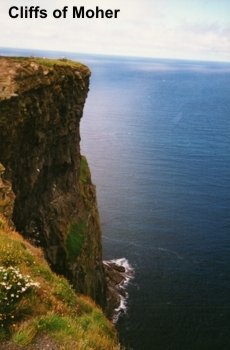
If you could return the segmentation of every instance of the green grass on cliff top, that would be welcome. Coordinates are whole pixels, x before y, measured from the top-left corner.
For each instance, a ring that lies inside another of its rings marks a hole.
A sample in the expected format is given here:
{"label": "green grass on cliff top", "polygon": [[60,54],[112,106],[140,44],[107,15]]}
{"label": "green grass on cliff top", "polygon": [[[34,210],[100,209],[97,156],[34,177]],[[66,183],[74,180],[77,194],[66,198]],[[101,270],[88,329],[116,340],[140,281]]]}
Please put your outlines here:
{"label": "green grass on cliff top", "polygon": [[15,350],[23,349],[28,350],[50,347],[56,350],[119,350],[120,346],[117,340],[117,334],[112,324],[107,320],[102,312],[89,298],[76,294],[64,277],[58,276],[52,272],[43,257],[41,250],[32,246],[17,233],[10,229],[5,219],[0,215],[0,349]]}
{"label": "green grass on cliff top", "polygon": [[57,66],[62,66],[74,68],[78,68],[80,70],[85,70],[89,71],[89,68],[85,65],[77,61],[69,60],[71,59],[63,58],[58,59],[35,57],[17,56],[13,56],[11,57],[3,57],[1,58],[6,58],[12,61],[20,63],[36,63],[43,66],[48,68],[52,68],[56,65]]}
{"label": "green grass on cliff top", "polygon": [[80,68],[85,67],[86,69],[86,66],[85,66],[79,62],[78,62],[63,58],[64,59],[57,59],[39,58],[32,58],[30,59],[34,60],[40,64],[45,66],[48,67],[53,67],[54,65],[65,66],[69,66],[75,68],[79,67]]}

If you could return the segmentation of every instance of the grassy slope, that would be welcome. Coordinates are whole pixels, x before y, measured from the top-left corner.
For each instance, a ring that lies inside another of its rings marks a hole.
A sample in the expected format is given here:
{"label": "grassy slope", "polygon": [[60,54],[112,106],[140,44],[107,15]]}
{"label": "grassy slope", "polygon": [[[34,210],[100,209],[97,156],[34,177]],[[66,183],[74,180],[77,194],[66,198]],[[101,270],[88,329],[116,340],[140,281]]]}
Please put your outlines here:
{"label": "grassy slope", "polygon": [[90,349],[107,350],[119,350],[120,346],[118,345],[116,332],[113,326],[91,300],[83,296],[77,295],[65,279],[53,273],[44,259],[41,250],[32,246],[17,233],[11,230],[4,218],[0,215],[0,338],[0,350],[7,339],[7,349],[33,349],[41,348],[36,345],[39,338],[48,339],[55,344],[55,349],[70,350],[86,350]]}

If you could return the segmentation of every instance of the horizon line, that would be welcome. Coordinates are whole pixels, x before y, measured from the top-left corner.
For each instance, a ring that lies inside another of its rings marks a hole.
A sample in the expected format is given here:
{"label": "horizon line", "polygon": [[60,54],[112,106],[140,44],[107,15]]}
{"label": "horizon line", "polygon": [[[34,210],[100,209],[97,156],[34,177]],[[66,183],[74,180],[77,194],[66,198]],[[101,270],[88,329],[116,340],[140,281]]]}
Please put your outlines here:
{"label": "horizon line", "polygon": [[[14,47],[0,46],[0,50],[6,50],[31,51],[44,52],[69,54],[79,55],[98,56],[123,58],[144,59],[152,59],[169,60],[190,61],[200,62],[221,63],[225,63],[230,64],[230,60],[220,60],[196,58],[190,58],[170,57],[150,56],[119,54],[96,53],[94,52],[84,52],[68,51],[60,49],[56,49],[28,48],[22,48]],[[1,52],[0,51],[0,56],[2,56]]]}

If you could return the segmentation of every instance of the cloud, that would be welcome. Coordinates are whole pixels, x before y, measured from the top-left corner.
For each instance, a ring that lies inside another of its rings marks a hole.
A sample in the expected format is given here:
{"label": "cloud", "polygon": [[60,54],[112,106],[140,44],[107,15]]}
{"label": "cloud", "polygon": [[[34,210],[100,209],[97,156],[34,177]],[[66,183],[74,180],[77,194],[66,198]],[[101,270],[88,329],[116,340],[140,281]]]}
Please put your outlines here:
{"label": "cloud", "polygon": [[[1,25],[0,40],[1,46],[23,48],[45,49],[80,52],[160,57],[193,58],[201,59],[230,60],[230,45],[229,40],[230,26],[223,8],[218,12],[214,6],[215,1],[195,0],[190,3],[180,0],[102,0],[87,0],[86,8],[95,8],[96,5],[102,8],[121,9],[118,19],[72,19],[71,11],[66,19],[53,19],[52,14],[54,9],[64,7],[68,2],[69,12],[72,6],[77,6],[76,1],[56,0],[40,0],[39,4],[41,8],[47,9],[49,17],[45,19],[10,19],[8,12],[9,6],[30,6],[26,0],[8,0],[0,3],[0,17]],[[222,0],[222,4],[228,7],[227,2]],[[78,2],[79,6],[85,2]]]}

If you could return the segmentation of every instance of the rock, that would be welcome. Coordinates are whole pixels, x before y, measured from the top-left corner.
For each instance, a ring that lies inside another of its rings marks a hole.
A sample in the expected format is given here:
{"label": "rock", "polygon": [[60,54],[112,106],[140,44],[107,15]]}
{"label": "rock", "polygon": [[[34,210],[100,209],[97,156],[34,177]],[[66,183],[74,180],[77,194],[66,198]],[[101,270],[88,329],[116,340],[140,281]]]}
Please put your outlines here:
{"label": "rock", "polygon": [[11,225],[13,227],[12,218],[15,197],[15,196],[10,182],[5,180],[3,177],[5,170],[4,166],[0,163],[0,213],[4,215],[8,220]]}
{"label": "rock", "polygon": [[80,140],[79,125],[88,91],[90,72],[86,66],[75,62],[68,61],[27,58],[12,58],[0,57],[0,160],[6,168],[5,179],[11,183],[16,196],[13,213],[13,221],[17,230],[33,243],[43,248],[47,259],[54,271],[67,277],[77,291],[90,296],[103,307],[105,303],[105,276],[102,261],[101,234],[96,198],[96,191],[92,182],[86,159],[80,155]]}
{"label": "rock", "polygon": [[122,283],[123,281],[124,283],[125,278],[117,269],[112,266],[107,267],[109,266],[104,265],[104,266],[106,272],[107,280],[108,280],[110,284],[114,286]]}
{"label": "rock", "polygon": [[112,269],[119,272],[123,272],[124,274],[125,270],[125,267],[120,265],[118,265],[115,263],[111,263],[110,265]]}
{"label": "rock", "polygon": [[119,308],[121,304],[122,299],[127,299],[127,293],[125,289],[125,284],[133,275],[133,271],[131,268],[128,272],[124,266],[117,264],[112,261],[104,261],[104,267],[106,276],[107,286],[107,292],[106,296],[107,302],[106,315],[112,320],[117,320],[117,315],[120,311]]}

